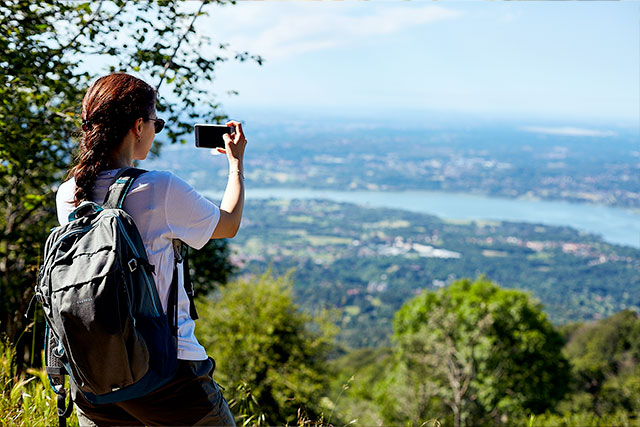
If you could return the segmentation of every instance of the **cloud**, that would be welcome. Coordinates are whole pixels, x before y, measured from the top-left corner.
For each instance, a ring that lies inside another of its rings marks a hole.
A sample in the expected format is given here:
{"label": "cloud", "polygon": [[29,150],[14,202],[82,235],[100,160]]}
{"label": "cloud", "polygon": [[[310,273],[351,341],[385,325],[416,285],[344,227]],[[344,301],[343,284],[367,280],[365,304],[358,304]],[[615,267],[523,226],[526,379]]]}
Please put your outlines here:
{"label": "cloud", "polygon": [[374,37],[387,35],[438,21],[457,18],[462,13],[456,10],[434,5],[416,7],[412,5],[368,7],[364,8],[357,4],[296,3],[292,2],[279,3],[269,3],[241,2],[232,8],[220,9],[209,21],[208,27],[216,33],[216,37],[230,42],[235,48],[258,53],[269,60],[281,59],[308,52],[329,49]]}
{"label": "cloud", "polygon": [[604,137],[609,137],[616,136],[618,133],[611,131],[606,131],[582,128],[568,127],[547,127],[528,126],[520,129],[529,132],[551,135],[569,136]]}

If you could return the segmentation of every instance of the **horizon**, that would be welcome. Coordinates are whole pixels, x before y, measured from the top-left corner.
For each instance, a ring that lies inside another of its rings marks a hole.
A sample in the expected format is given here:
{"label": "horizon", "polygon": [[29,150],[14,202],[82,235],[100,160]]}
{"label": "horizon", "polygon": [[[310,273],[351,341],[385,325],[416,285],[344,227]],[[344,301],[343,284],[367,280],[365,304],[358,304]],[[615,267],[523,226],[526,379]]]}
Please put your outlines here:
{"label": "horizon", "polygon": [[[220,7],[197,24],[199,33],[219,41],[229,41],[233,49],[264,56],[264,65],[229,61],[218,66],[214,87],[225,110],[234,115],[246,109],[288,110],[309,112],[324,111],[365,115],[387,110],[416,115],[434,113],[449,116],[459,115],[493,119],[544,120],[551,122],[616,124],[626,127],[640,125],[640,83],[637,78],[640,67],[640,3],[537,4],[485,3],[348,3],[243,2],[230,7]],[[238,91],[239,95],[223,95],[218,88]]]}
{"label": "horizon", "polygon": [[[219,56],[231,58],[216,65],[214,82],[203,85],[214,95],[210,101],[231,117],[242,118],[245,111],[272,111],[284,115],[333,116],[351,119],[418,119],[430,121],[432,116],[445,121],[457,118],[479,122],[528,121],[527,126],[540,127],[554,124],[560,127],[609,126],[640,129],[640,3],[624,2],[607,3],[593,2],[488,3],[462,2],[417,3],[369,2],[247,2],[231,5],[221,4],[209,9],[210,15],[196,19],[195,29],[198,38],[208,38],[211,51],[198,53],[211,59]],[[79,68],[96,72],[96,65],[106,73],[110,64],[108,56],[92,55],[78,58]],[[262,67],[251,60],[240,62],[232,59],[238,51],[261,56],[264,60]],[[127,71],[153,84],[159,76]],[[186,2],[181,5],[186,12],[195,13],[199,2]],[[160,92],[169,94],[167,101],[174,103],[167,87]],[[220,50],[217,45],[229,43],[228,50]],[[125,33],[117,42],[127,42]]]}
{"label": "horizon", "polygon": [[308,106],[307,108],[286,106],[268,107],[245,105],[241,103],[221,104],[221,110],[233,120],[271,123],[279,117],[288,120],[311,123],[326,120],[339,120],[338,124],[350,127],[357,125],[377,127],[388,126],[392,128],[424,129],[437,128],[450,129],[458,126],[476,128],[512,125],[513,129],[533,131],[537,129],[543,134],[545,129],[552,135],[554,130],[576,130],[575,135],[568,134],[564,136],[598,136],[603,137],[614,136],[616,131],[640,135],[640,117],[636,120],[629,120],[610,118],[570,117],[572,118],[540,114],[484,113],[480,112],[427,109],[389,109],[373,108],[356,110],[352,109],[338,110],[330,108]]}

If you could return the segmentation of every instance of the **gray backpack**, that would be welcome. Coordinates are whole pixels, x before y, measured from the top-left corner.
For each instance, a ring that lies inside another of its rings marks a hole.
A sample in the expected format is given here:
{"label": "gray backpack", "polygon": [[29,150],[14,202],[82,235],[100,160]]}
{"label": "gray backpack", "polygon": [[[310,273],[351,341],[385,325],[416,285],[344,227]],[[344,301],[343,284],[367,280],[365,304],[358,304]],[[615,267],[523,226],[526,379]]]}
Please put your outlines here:
{"label": "gray backpack", "polygon": [[[87,400],[93,403],[113,403],[142,396],[167,383],[174,375],[177,363],[177,269],[174,265],[174,276],[170,291],[169,315],[164,314],[153,277],[153,266],[149,263],[143,243],[134,221],[121,207],[134,179],[146,171],[125,167],[118,173],[105,198],[103,205],[85,201],[70,214],[69,223],[53,229],[46,242],[44,257],[35,291],[37,299],[42,305],[47,326],[45,336],[45,364],[52,388],[58,395],[58,413],[61,425],[65,425],[72,408],[72,400],[66,407],[64,375],[68,375]],[[181,260],[180,247],[174,243],[176,263]]]}

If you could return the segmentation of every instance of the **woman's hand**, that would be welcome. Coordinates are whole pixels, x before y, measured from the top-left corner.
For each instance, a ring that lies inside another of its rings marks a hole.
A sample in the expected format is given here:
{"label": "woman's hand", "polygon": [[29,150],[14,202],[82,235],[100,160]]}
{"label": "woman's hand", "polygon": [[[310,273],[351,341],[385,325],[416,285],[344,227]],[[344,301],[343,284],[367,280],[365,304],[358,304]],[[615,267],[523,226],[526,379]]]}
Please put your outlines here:
{"label": "woman's hand", "polygon": [[245,148],[247,142],[244,136],[241,123],[236,121],[228,121],[226,125],[235,127],[235,132],[223,135],[225,143],[225,148],[216,148],[219,153],[226,153],[228,159],[230,171],[227,184],[220,207],[220,218],[211,238],[231,238],[235,236],[239,228],[242,216],[244,201],[244,191],[243,160]]}
{"label": "woman's hand", "polygon": [[225,142],[225,148],[217,148],[217,151],[221,153],[226,153],[231,168],[236,168],[242,172],[242,166],[245,148],[247,142],[243,132],[241,123],[236,121],[228,121],[225,126],[234,127],[236,131],[230,134],[224,134],[223,138]]}

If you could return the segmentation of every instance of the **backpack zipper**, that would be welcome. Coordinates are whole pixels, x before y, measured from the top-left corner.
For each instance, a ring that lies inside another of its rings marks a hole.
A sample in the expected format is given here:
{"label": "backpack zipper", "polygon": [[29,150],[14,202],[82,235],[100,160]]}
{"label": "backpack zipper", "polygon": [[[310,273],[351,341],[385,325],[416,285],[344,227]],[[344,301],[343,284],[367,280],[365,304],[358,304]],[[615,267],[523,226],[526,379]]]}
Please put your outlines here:
{"label": "backpack zipper", "polygon": [[95,227],[96,225],[97,224],[93,224],[84,227],[80,229],[72,230],[66,233],[57,240],[53,245],[49,251],[51,253],[53,252],[62,241],[63,240],[71,235],[85,232]]}
{"label": "backpack zipper", "polygon": [[63,240],[72,235],[86,232],[90,230],[96,226],[96,224],[92,224],[82,228],[70,231],[58,238],[49,250],[49,256],[44,261],[42,265],[43,268],[46,272],[48,269],[48,265],[51,258],[55,255],[55,251],[57,247],[61,244]]}

